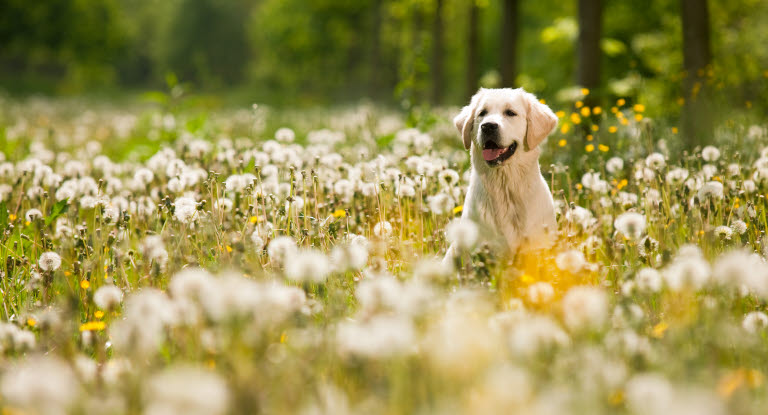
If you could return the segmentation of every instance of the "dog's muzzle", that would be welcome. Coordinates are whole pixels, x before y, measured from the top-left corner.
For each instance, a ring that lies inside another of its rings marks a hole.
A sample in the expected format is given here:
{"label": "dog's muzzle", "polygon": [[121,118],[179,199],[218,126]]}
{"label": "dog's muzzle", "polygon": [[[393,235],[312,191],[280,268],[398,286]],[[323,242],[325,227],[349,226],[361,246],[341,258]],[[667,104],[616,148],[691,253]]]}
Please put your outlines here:
{"label": "dog's muzzle", "polygon": [[499,139],[499,131],[498,124],[494,123],[485,123],[481,125],[481,135],[483,146],[482,154],[484,159],[489,165],[494,166],[500,165],[502,163],[514,154],[518,145],[517,141],[513,141],[511,145],[507,147],[500,147],[498,143]]}

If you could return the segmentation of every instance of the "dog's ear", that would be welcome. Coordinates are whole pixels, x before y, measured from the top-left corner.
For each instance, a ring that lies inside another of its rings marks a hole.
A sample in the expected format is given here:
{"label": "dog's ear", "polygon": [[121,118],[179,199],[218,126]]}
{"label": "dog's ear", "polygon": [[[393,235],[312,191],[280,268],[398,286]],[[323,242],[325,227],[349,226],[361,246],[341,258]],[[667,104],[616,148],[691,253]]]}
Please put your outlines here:
{"label": "dog's ear", "polygon": [[470,104],[464,107],[458,115],[453,120],[456,127],[462,136],[463,142],[465,149],[469,150],[471,146],[472,132],[476,115],[477,106],[480,100],[480,98],[484,90],[481,88],[471,99]]}
{"label": "dog's ear", "polygon": [[558,121],[557,117],[548,106],[542,103],[532,94],[527,92],[523,92],[528,106],[527,123],[527,127],[525,141],[525,150],[528,151],[539,145],[555,128]]}

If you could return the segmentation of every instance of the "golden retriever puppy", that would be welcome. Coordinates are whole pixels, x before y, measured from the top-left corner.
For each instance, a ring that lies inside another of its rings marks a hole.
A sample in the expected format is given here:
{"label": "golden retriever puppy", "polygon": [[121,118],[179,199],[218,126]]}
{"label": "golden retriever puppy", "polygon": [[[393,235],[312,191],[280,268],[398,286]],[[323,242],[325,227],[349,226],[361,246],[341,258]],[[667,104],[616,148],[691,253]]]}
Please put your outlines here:
{"label": "golden retriever puppy", "polygon": [[[471,151],[471,173],[469,186],[463,207],[462,219],[469,219],[478,225],[482,239],[505,254],[513,255],[523,250],[547,248],[551,244],[552,235],[556,229],[556,222],[553,199],[548,186],[541,173],[539,164],[540,144],[557,126],[557,118],[548,106],[538,101],[534,95],[521,89],[485,89],[481,88],[455,118],[454,122],[462,137],[465,148]],[[456,247],[450,246],[444,260],[449,261],[458,253]]]}

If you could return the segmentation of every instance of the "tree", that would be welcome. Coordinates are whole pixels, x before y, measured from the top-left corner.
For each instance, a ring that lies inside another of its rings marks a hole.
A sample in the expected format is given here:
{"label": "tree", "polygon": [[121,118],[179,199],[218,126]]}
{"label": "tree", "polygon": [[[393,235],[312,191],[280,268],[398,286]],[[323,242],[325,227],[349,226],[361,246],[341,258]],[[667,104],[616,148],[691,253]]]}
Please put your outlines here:
{"label": "tree", "polygon": [[[602,28],[602,0],[578,0],[578,14],[579,26],[577,60],[577,84],[582,87],[594,90],[600,86],[601,74],[601,64],[602,54],[600,45]],[[595,94],[590,94],[588,104],[589,106],[595,105]]]}
{"label": "tree", "polygon": [[500,69],[502,86],[507,87],[513,87],[517,73],[517,56],[518,42],[520,27],[518,15],[519,15],[519,0],[504,0],[503,3],[500,46],[501,44],[501,52]]}
{"label": "tree", "polygon": [[682,117],[682,129],[686,144],[690,147],[694,146],[697,142],[706,141],[712,134],[712,121],[707,109],[705,85],[706,73],[711,61],[709,14],[707,0],[681,0],[681,10],[683,38],[683,64],[686,75],[684,83],[684,94],[685,102]]}
{"label": "tree", "polygon": [[468,99],[475,93],[478,87],[479,77],[479,8],[475,1],[473,0],[470,3],[467,38],[466,72],[465,87],[465,97]]}
{"label": "tree", "polygon": [[432,49],[431,66],[432,89],[431,100],[433,104],[439,104],[442,98],[442,92],[444,87],[443,82],[443,15],[443,0],[436,0],[435,5],[433,26],[432,27]]}

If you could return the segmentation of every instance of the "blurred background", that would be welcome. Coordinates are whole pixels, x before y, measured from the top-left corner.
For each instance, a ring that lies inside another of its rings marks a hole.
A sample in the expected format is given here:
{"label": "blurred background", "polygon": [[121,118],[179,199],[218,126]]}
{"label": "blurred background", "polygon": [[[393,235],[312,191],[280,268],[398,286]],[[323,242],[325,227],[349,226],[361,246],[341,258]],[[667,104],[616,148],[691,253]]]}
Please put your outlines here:
{"label": "blurred background", "polygon": [[697,0],[275,0],[1,0],[0,5],[0,89],[11,95],[47,94],[118,97],[183,86],[188,91],[215,98],[220,105],[240,105],[257,102],[296,107],[369,101],[407,110],[419,106],[462,105],[479,86],[521,86],[564,108],[582,98],[589,106],[610,105],[618,99],[643,103],[649,116],[674,118],[685,113],[683,126],[691,137],[710,134],[713,123],[726,122],[736,116],[765,113],[768,87],[768,2],[764,0],[701,1]]}

